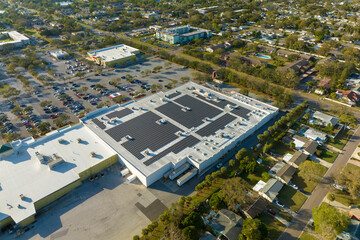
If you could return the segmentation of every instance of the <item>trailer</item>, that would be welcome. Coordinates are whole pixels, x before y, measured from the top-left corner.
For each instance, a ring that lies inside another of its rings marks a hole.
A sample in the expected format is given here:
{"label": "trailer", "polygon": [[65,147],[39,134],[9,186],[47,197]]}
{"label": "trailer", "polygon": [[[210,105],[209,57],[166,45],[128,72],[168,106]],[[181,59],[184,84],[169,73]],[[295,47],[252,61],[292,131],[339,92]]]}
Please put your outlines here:
{"label": "trailer", "polygon": [[123,175],[123,177],[129,173],[129,169],[127,168],[123,169],[120,173],[122,177]]}
{"label": "trailer", "polygon": [[127,179],[127,180],[130,184],[132,182],[136,179],[136,175],[130,175]]}
{"label": "trailer", "polygon": [[170,179],[173,180],[188,169],[190,168],[190,164],[188,163],[186,163],[184,164],[175,170],[172,171],[169,176]]}
{"label": "trailer", "polygon": [[184,184],[197,174],[197,170],[199,169],[196,168],[194,168],[192,169],[186,173],[181,177],[177,180],[177,184],[178,186],[182,186]]}

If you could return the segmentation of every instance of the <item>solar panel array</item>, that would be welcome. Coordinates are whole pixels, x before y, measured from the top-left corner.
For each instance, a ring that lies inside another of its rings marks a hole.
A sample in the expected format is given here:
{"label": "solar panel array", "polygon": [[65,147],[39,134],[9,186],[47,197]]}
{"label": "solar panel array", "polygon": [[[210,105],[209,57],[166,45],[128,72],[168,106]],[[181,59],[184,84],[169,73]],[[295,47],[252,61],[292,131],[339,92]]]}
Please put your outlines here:
{"label": "solar panel array", "polygon": [[177,96],[181,95],[181,93],[179,92],[175,92],[167,96],[167,98],[171,99]]}
{"label": "solar panel array", "polygon": [[213,135],[217,130],[222,129],[229,123],[236,119],[237,118],[229,114],[226,114],[222,116],[204,127],[197,131],[196,133],[203,137]]}
{"label": "solar panel array", "polygon": [[241,117],[247,120],[249,120],[249,116],[247,114],[251,112],[252,111],[248,109],[240,106],[237,107],[230,112]]}
{"label": "solar panel array", "polygon": [[144,162],[145,165],[148,166],[160,159],[169,153],[172,152],[176,154],[188,147],[192,147],[193,146],[200,141],[200,140],[191,135],[190,135],[167,149],[166,149],[155,156],[145,161]]}
{"label": "solar panel array", "polygon": [[175,136],[175,132],[182,130],[169,122],[162,124],[157,124],[156,121],[162,118],[152,112],[147,112],[128,121],[114,127],[105,131],[117,142],[128,135],[132,137],[133,139],[123,143],[121,145],[125,148],[138,159],[142,159],[144,156],[140,153],[148,148],[152,151],[155,151],[179,137]]}
{"label": "solar panel array", "polygon": [[105,124],[96,118],[92,119],[92,121],[101,129],[105,129],[106,128]]}
{"label": "solar panel array", "polygon": [[202,120],[206,117],[212,118],[216,116],[222,111],[209,105],[188,95],[185,95],[181,97],[173,100],[178,103],[184,107],[188,107],[192,110],[188,111],[183,111],[181,106],[178,105],[171,102],[165,104],[155,109],[168,117],[176,121],[182,125],[188,128],[196,127],[202,124],[203,122]]}
{"label": "solar panel array", "polygon": [[235,106],[235,104],[229,101],[224,99],[217,102],[206,98],[207,97],[201,96],[203,95],[196,94],[197,97],[207,102],[223,109],[229,104],[233,106]]}
{"label": "solar panel array", "polygon": [[111,119],[117,117],[117,118],[121,118],[130,114],[134,112],[131,109],[127,108],[124,109],[120,111],[114,111],[106,115],[106,117],[110,118]]}

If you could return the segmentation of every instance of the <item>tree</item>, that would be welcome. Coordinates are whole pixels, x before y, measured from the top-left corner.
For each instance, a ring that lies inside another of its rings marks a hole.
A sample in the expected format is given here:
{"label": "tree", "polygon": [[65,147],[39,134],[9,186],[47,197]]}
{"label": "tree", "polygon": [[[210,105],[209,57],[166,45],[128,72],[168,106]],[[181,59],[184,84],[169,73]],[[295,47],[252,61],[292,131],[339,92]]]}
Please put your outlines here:
{"label": "tree", "polygon": [[180,80],[183,84],[184,83],[190,80],[190,78],[186,76],[185,77],[181,77]]}
{"label": "tree", "polygon": [[350,194],[353,199],[355,199],[359,197],[360,191],[360,180],[359,176],[360,172],[359,168],[345,167],[341,173],[342,174],[337,175],[335,179],[335,182],[339,185],[344,187]]}
{"label": "tree", "polygon": [[60,127],[67,123],[70,118],[71,117],[65,114],[60,115],[58,118],[57,117],[54,121],[55,124],[59,127]]}
{"label": "tree", "polygon": [[39,128],[41,132],[47,132],[49,131],[51,126],[49,122],[43,122],[39,124],[38,128]]}
{"label": "tree", "polygon": [[182,236],[187,240],[197,240],[198,238],[198,234],[196,229],[195,226],[189,226],[185,228],[182,231]]}
{"label": "tree", "polygon": [[194,226],[198,229],[199,229],[203,228],[204,224],[200,214],[196,212],[192,212],[183,220],[182,225],[185,227],[190,226]]}
{"label": "tree", "polygon": [[266,226],[258,219],[255,219],[248,218],[243,221],[242,236],[243,234],[242,238],[238,238],[240,239],[251,240],[261,240],[266,238],[267,236],[267,231]]}
{"label": "tree", "polygon": [[51,101],[42,101],[40,104],[41,107],[44,107],[52,103]]}
{"label": "tree", "polygon": [[232,158],[229,162],[229,166],[232,167],[234,167],[235,163],[235,162]]}
{"label": "tree", "polygon": [[313,208],[312,212],[314,223],[316,233],[317,232],[324,237],[328,239],[335,239],[336,236],[343,231],[347,230],[349,223],[350,223],[349,216],[345,213],[339,211],[334,207],[326,203],[323,203],[318,207]]}
{"label": "tree", "polygon": [[24,108],[24,112],[31,111],[29,112],[33,111],[33,107],[32,106],[28,106]]}
{"label": "tree", "polygon": [[133,240],[140,240],[140,237],[137,235],[136,234],[133,238]]}
{"label": "tree", "polygon": [[18,116],[21,115],[22,115],[22,108],[18,107],[20,106],[16,106],[11,110],[11,114],[12,113]]}
{"label": "tree", "polygon": [[16,89],[17,88],[10,87],[8,88],[7,88],[5,92],[2,92],[3,97],[7,99],[13,96],[15,96],[19,95],[21,91]]}
{"label": "tree", "polygon": [[301,163],[299,166],[299,171],[298,175],[305,179],[307,181],[319,181],[321,178],[323,173],[322,169],[322,165],[316,162],[308,160],[305,160],[307,161]]}
{"label": "tree", "polygon": [[218,210],[223,208],[227,206],[226,205],[223,199],[219,197],[219,192],[215,193],[210,197],[209,204],[212,208]]}
{"label": "tree", "polygon": [[248,192],[245,181],[239,177],[235,177],[233,178],[227,179],[224,183],[219,194],[220,198],[224,199],[227,205],[230,210],[237,211],[239,207],[244,206],[249,200],[247,193]]}

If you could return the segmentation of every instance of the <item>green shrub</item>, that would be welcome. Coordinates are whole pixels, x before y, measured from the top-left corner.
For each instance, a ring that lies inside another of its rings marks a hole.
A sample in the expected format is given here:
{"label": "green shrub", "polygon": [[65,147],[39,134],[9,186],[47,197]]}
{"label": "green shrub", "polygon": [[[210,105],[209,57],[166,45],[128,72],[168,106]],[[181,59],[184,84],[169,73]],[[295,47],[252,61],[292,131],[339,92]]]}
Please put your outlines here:
{"label": "green shrub", "polygon": [[328,193],[327,198],[329,201],[334,201],[335,199],[335,197],[333,193]]}

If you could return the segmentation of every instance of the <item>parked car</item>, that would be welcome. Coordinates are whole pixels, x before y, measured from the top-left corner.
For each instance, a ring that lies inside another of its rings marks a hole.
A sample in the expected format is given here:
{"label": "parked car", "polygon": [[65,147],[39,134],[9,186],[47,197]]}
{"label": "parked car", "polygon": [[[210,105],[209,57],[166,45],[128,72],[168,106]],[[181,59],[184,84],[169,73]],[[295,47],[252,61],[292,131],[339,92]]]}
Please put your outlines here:
{"label": "parked car", "polygon": [[223,163],[220,163],[216,165],[216,168],[219,169],[223,166]]}
{"label": "parked car", "polygon": [[271,209],[267,209],[267,212],[272,215],[275,216],[276,214],[276,212],[275,211]]}
{"label": "parked car", "polygon": [[285,208],[285,205],[280,201],[276,200],[275,203],[277,205],[283,208]]}

